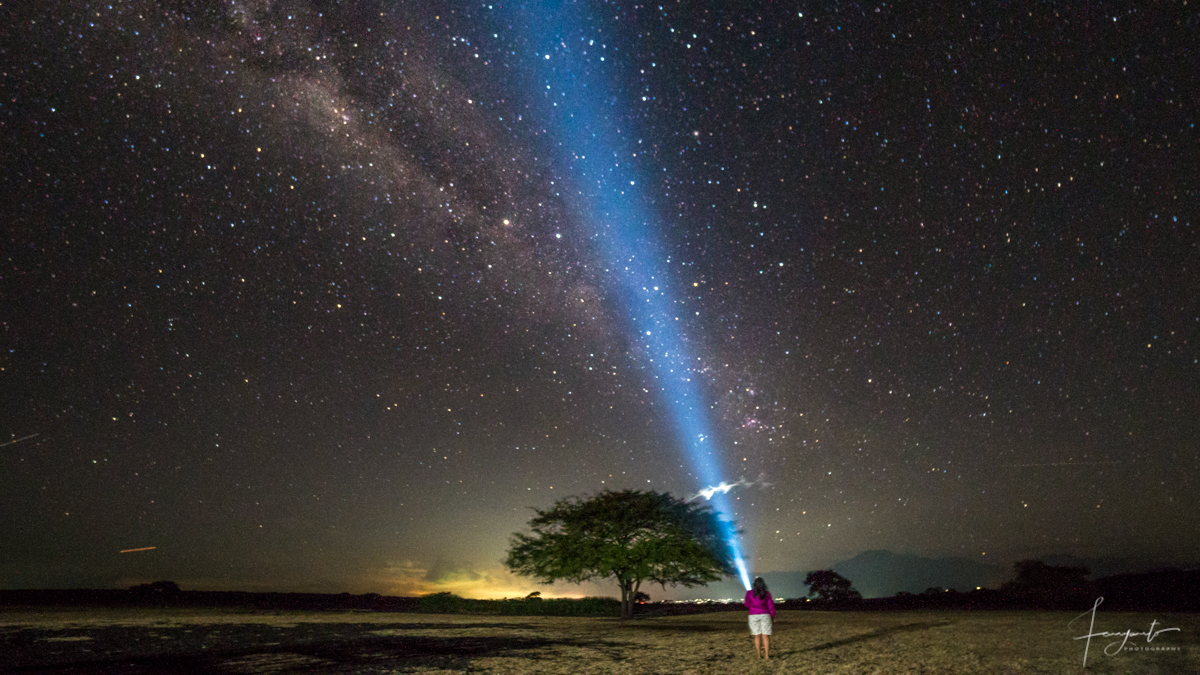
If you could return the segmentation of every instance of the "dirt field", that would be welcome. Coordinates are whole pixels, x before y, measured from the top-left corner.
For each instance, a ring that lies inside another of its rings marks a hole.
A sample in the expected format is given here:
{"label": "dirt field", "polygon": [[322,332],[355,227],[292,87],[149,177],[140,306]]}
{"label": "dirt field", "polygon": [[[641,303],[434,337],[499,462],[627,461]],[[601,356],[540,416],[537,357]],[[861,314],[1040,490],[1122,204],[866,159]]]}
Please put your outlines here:
{"label": "dirt field", "polygon": [[1094,637],[1089,648],[1087,673],[1200,673],[1199,617],[1195,615],[1098,613],[1091,629],[1086,618],[1068,626],[1075,614],[1042,612],[938,612],[861,613],[781,612],[776,623],[769,663],[756,660],[742,613],[726,613],[629,621],[590,618],[490,617],[409,614],[119,609],[44,610],[0,608],[0,673],[120,673],[124,675],[171,673],[464,673],[625,674],[662,673],[698,675],[776,673],[987,673],[1081,673],[1086,640],[1074,638],[1093,632],[1134,632],[1161,631],[1149,644],[1144,634],[1130,637],[1118,654],[1121,638]]}

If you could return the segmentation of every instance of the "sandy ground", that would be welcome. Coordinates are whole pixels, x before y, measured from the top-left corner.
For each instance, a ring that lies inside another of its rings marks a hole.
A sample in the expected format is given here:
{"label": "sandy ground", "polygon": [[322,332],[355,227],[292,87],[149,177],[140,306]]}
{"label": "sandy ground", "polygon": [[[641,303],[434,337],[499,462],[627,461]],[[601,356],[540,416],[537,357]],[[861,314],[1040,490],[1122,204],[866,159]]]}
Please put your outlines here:
{"label": "sandy ground", "polygon": [[[124,675],[179,673],[476,673],[613,674],[904,673],[1200,673],[1200,615],[1098,613],[1092,628],[1086,618],[1069,625],[1075,614],[1044,612],[781,612],[776,621],[770,662],[757,660],[741,612],[622,621],[592,618],[499,617],[372,613],[146,609],[53,609],[0,608],[0,673],[120,673]],[[1121,638],[1097,636],[1090,641],[1087,671],[1082,668],[1088,632],[1149,632],[1153,620],[1156,635],[1150,643],[1144,634],[1131,636],[1120,650]]]}

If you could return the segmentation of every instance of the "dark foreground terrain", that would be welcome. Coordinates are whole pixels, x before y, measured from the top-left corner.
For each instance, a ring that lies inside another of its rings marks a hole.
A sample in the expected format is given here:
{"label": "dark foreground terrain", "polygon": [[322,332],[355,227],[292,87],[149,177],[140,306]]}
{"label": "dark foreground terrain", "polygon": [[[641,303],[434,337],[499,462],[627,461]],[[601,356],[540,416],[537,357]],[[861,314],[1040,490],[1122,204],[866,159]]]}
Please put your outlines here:
{"label": "dark foreground terrain", "polygon": [[[620,621],[608,618],[455,616],[346,611],[305,612],[220,609],[84,608],[0,608],[0,673],[115,673],[128,674],[205,673],[512,673],[664,673],[704,675],[739,673],[1081,673],[1085,648],[1089,649],[1087,673],[1200,673],[1200,617],[1190,614],[1097,613],[1092,627],[1089,616],[1071,623],[1076,613],[924,611],[904,612],[781,612],[776,623],[771,662],[755,660],[742,614],[733,612]],[[1096,636],[1086,645],[1088,632],[1143,633],[1129,637]]]}

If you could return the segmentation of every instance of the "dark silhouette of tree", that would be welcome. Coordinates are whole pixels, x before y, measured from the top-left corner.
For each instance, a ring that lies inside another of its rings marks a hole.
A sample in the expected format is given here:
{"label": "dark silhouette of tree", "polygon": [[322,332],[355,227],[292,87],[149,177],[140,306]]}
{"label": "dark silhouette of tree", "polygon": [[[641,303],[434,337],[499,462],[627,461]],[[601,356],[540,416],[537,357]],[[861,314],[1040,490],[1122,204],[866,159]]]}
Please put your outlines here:
{"label": "dark silhouette of tree", "polygon": [[722,535],[723,526],[717,513],[709,507],[691,504],[665,493],[626,490],[618,492],[606,491],[589,498],[572,497],[558,501],[548,510],[535,510],[537,516],[530,521],[531,534],[514,533],[505,564],[514,573],[535,578],[544,584],[562,580],[579,583],[595,579],[614,578],[621,589],[621,617],[631,618],[634,600],[643,582],[690,587],[704,585],[735,573],[728,543]]}
{"label": "dark silhouette of tree", "polygon": [[810,588],[809,596],[834,604],[846,604],[862,600],[861,594],[852,587],[852,582],[832,570],[810,571],[806,576],[804,583]]}
{"label": "dark silhouette of tree", "polygon": [[174,596],[183,592],[175,582],[163,580],[150,583],[140,584],[130,587],[130,591],[139,595]]}
{"label": "dark silhouette of tree", "polygon": [[650,597],[647,593],[640,591],[635,593],[633,601],[636,603],[640,604],[648,602],[652,599]]}
{"label": "dark silhouette of tree", "polygon": [[1014,564],[1015,578],[1001,586],[1001,591],[1013,599],[1024,602],[1031,602],[1045,606],[1067,605],[1085,600],[1091,592],[1091,585],[1087,579],[1089,572],[1087,567],[1057,566],[1050,566],[1039,560],[1028,559],[1019,561]]}

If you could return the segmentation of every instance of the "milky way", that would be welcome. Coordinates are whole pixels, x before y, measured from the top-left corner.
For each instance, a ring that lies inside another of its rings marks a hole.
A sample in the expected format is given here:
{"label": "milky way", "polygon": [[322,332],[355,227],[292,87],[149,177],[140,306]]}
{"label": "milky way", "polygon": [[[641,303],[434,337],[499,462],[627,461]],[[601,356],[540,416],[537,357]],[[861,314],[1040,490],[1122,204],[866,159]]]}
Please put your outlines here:
{"label": "milky way", "polygon": [[[509,535],[558,498],[626,488],[664,490],[685,498],[722,483],[755,572],[817,569],[872,549],[997,562],[1051,554],[1129,556],[1188,565],[1197,551],[1198,378],[1197,75],[1188,50],[1200,29],[1181,6],[974,8],[941,14],[883,4],[736,8],[567,3],[559,14],[531,6],[253,1],[218,4],[146,0],[118,3],[22,3],[0,35],[3,210],[0,488],[8,503],[0,586],[115,586],[170,578],[185,588],[522,594],[534,588],[500,569]],[[676,401],[703,420],[716,472],[692,465]],[[656,331],[678,341],[665,360]]]}

